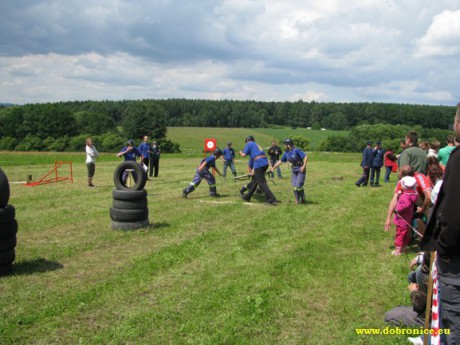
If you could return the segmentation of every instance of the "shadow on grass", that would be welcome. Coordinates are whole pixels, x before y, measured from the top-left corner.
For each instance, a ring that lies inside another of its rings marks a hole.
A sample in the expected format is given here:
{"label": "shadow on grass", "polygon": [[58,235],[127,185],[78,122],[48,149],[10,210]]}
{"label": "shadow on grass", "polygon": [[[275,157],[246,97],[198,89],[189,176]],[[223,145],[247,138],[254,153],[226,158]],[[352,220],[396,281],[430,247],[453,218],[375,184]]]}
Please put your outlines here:
{"label": "shadow on grass", "polygon": [[169,228],[170,227],[170,223],[166,222],[155,222],[151,224],[150,223],[150,228],[153,229]]}
{"label": "shadow on grass", "polygon": [[48,260],[43,258],[38,258],[36,259],[23,261],[13,264],[13,275],[30,275],[36,273],[43,273],[48,271],[52,271],[64,268],[64,265],[57,262]]}

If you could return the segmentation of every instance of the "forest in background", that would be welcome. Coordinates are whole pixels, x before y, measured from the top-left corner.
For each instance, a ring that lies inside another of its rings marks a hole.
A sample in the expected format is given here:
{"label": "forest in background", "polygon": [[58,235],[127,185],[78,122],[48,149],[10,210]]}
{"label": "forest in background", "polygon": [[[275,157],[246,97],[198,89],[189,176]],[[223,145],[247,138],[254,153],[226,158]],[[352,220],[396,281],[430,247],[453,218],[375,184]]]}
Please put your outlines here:
{"label": "forest in background", "polygon": [[328,151],[359,151],[362,147],[362,142],[370,139],[383,141],[386,145],[395,146],[408,130],[416,130],[424,140],[438,139],[443,143],[446,135],[450,133],[456,107],[382,103],[325,103],[297,101],[293,102],[266,102],[258,101],[168,99],[162,100],[84,101],[79,101],[0,107],[0,150],[37,151],[80,151],[85,138],[91,136],[102,150],[110,152],[117,151],[125,144],[127,138],[139,139],[146,134],[160,142],[163,152],[180,152],[180,146],[166,139],[167,127],[186,127],[255,128],[282,127],[339,130],[346,130],[350,132],[349,137],[339,136],[328,137],[317,149]]}

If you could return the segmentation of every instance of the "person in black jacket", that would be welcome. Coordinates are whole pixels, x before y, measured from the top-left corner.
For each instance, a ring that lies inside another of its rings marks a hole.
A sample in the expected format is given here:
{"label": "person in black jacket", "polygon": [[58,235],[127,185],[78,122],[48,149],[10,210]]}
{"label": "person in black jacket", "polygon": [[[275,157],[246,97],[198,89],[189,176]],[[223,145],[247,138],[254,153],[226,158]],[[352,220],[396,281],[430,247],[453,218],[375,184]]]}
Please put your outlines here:
{"label": "person in black jacket", "polygon": [[460,214],[459,210],[460,200],[460,149],[458,145],[460,142],[460,102],[457,106],[454,122],[454,129],[456,136],[457,147],[452,152],[447,165],[442,186],[441,186],[435,206],[427,225],[421,244],[422,249],[432,251],[437,250],[437,261],[436,261],[441,294],[440,295],[441,314],[443,327],[450,329],[450,333],[447,337],[447,344],[460,344]]}
{"label": "person in black jacket", "polygon": [[[279,160],[280,155],[282,154],[282,150],[281,149],[277,144],[275,140],[271,141],[271,146],[268,150],[268,154],[270,157],[269,161],[270,167],[273,167]],[[278,178],[282,178],[280,167],[278,166],[276,169]],[[270,172],[269,176],[272,178],[274,177],[274,173]]]}
{"label": "person in black jacket", "polygon": [[153,141],[153,143],[151,147],[150,156],[150,163],[149,176],[152,177],[154,171],[154,177],[158,177],[159,169],[160,149],[156,141]]}
{"label": "person in black jacket", "polygon": [[358,187],[362,186],[367,186],[369,179],[369,173],[372,166],[373,159],[372,142],[368,140],[366,148],[363,150],[361,166],[363,170],[363,173],[361,177],[355,184]]}
{"label": "person in black jacket", "polygon": [[378,187],[379,185],[380,172],[384,162],[383,158],[385,152],[381,145],[380,141],[376,141],[376,145],[372,152],[373,157],[372,164],[370,179],[370,182],[371,186],[375,186]]}

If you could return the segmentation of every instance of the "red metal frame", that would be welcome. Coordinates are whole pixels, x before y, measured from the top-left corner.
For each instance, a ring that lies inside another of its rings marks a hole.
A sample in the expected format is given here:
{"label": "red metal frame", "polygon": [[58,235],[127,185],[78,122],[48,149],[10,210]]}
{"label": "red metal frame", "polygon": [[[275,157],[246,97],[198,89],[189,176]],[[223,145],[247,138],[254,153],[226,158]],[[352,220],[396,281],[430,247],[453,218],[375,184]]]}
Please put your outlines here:
{"label": "red metal frame", "polygon": [[[72,184],[73,182],[73,175],[72,162],[59,161],[55,161],[54,164],[54,168],[51,170],[45,175],[37,181],[33,182],[29,181],[24,185],[27,186],[34,186],[51,183],[63,181],[69,181],[69,179]],[[59,176],[58,169],[64,165],[69,165],[69,168],[70,176]],[[53,173],[54,171],[54,178],[47,178]]]}

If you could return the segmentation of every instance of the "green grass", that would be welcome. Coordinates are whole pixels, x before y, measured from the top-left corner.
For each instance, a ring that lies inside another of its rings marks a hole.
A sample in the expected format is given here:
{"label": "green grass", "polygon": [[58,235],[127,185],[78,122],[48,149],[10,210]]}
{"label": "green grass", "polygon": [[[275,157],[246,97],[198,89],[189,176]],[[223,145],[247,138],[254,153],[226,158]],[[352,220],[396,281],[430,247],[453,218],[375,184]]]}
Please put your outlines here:
{"label": "green grass", "polygon": [[[378,189],[354,187],[354,182],[359,176],[359,154],[344,155],[312,153],[309,160],[306,186],[308,205],[294,205],[286,164],[281,167],[285,178],[268,185],[283,203],[277,207],[266,206],[256,198],[249,204],[242,204],[237,190],[243,183],[217,178],[219,199],[210,199],[205,181],[186,199],[182,199],[181,190],[191,181],[199,158],[176,158],[165,155],[161,160],[160,177],[147,183],[151,228],[127,232],[111,230],[109,215],[113,186],[112,177],[117,161],[98,161],[94,189],[86,188],[86,168],[79,153],[74,162],[75,183],[64,182],[29,188],[20,184],[29,173],[38,177],[49,169],[49,164],[3,166],[11,182],[11,202],[16,208],[19,227],[14,276],[0,279],[0,344],[407,344],[405,336],[356,336],[355,328],[385,328],[383,314],[394,306],[409,303],[406,279],[411,254],[391,258],[392,235],[382,231],[386,206],[392,194],[392,186],[386,185]],[[246,161],[239,158],[236,163],[238,171],[245,171]],[[22,159],[33,161],[35,156],[23,154]]]}
{"label": "green grass", "polygon": [[347,131],[324,131],[308,130],[304,128],[290,129],[292,128],[258,128],[254,129],[240,128],[215,128],[193,127],[168,127],[167,137],[172,141],[180,144],[181,148],[184,153],[196,154],[202,151],[204,147],[204,138],[216,138],[218,146],[222,148],[226,147],[226,142],[231,141],[235,149],[243,149],[245,139],[249,134],[254,136],[257,142],[264,147],[269,147],[273,139],[279,141],[292,136],[301,136],[309,138],[313,150],[316,146],[328,136],[333,135],[348,135]]}

